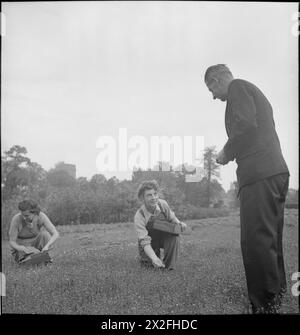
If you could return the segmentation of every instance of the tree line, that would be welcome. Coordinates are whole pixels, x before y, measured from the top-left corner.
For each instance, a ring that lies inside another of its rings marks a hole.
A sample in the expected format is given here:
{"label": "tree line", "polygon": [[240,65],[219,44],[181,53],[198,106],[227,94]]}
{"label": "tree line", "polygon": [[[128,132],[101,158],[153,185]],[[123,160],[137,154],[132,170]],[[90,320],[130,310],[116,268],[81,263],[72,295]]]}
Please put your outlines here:
{"label": "tree line", "polygon": [[[223,204],[223,200],[226,194],[219,181],[219,166],[215,163],[216,151],[214,147],[205,148],[203,174],[200,179],[194,182],[187,182],[187,178],[194,173],[193,168],[188,170],[183,165],[181,169],[165,168],[167,163],[159,162],[155,168],[147,170],[137,169],[133,171],[131,180],[119,180],[115,177],[107,179],[103,174],[95,174],[89,180],[84,177],[75,178],[61,168],[62,162],[57,163],[54,168],[46,171],[38,163],[34,162],[28,157],[26,148],[16,144],[1,156],[2,164],[2,218],[4,234],[6,234],[12,215],[18,212],[17,203],[25,198],[30,198],[36,200],[51,219],[55,225],[122,222],[132,221],[134,215],[140,204],[136,195],[139,184],[144,180],[156,179],[161,188],[161,196],[167,200],[180,219],[195,219],[215,215],[226,214]],[[234,189],[226,195],[229,195],[233,206],[238,205],[235,199],[236,193]],[[216,207],[209,212],[211,206]]]}

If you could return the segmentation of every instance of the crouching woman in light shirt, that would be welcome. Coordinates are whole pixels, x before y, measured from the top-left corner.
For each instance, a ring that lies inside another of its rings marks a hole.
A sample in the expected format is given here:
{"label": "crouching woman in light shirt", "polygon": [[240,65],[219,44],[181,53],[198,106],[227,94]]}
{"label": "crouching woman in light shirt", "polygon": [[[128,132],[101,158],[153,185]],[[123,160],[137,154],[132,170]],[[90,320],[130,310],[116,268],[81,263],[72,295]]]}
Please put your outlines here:
{"label": "crouching woman in light shirt", "polygon": [[[136,213],[134,219],[134,224],[138,237],[138,244],[141,263],[142,265],[165,268],[169,270],[175,269],[178,256],[179,246],[179,235],[175,235],[165,232],[149,229],[149,225],[146,225],[152,220],[159,219],[163,219],[180,225],[182,230],[186,229],[186,224],[179,221],[165,200],[159,198],[158,193],[159,186],[155,180],[151,181],[144,181],[140,186],[138,192],[138,198],[143,204]],[[164,256],[162,261],[160,257],[160,249],[164,248]]]}
{"label": "crouching woman in light shirt", "polygon": [[19,213],[15,215],[12,219],[9,232],[9,240],[12,250],[12,254],[16,262],[18,263],[34,250],[39,251],[45,251],[49,249],[58,238],[59,234],[55,227],[47,216],[47,215],[42,212],[36,202],[32,200],[24,200],[18,204]]}

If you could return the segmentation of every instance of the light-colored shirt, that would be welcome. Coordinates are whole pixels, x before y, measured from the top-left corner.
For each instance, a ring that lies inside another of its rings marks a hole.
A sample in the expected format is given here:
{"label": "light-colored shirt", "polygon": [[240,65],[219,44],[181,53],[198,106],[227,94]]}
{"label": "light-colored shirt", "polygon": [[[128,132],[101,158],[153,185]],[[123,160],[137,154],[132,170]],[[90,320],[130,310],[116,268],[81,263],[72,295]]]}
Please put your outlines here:
{"label": "light-colored shirt", "polygon": [[45,223],[47,224],[48,220],[51,224],[51,222],[47,216],[47,215],[42,212],[41,211],[38,215],[34,215],[34,217],[31,223],[26,223],[24,219],[20,213],[16,214],[12,219],[9,232],[9,237],[10,241],[14,241],[20,245],[28,245],[39,234],[41,230],[45,229]]}
{"label": "light-colored shirt", "polygon": [[[146,226],[151,216],[158,217],[161,212],[159,205],[157,203],[154,213],[150,213],[147,209],[145,205],[142,205],[138,211],[136,213],[134,219],[134,223],[135,229],[137,233],[139,243],[143,249],[147,244],[151,244],[151,238],[148,233]],[[159,199],[160,204],[162,208],[167,220],[171,222],[178,223],[181,221],[179,220],[171,209],[166,201],[162,199]],[[140,210],[142,210],[144,214],[144,217],[141,213]]]}

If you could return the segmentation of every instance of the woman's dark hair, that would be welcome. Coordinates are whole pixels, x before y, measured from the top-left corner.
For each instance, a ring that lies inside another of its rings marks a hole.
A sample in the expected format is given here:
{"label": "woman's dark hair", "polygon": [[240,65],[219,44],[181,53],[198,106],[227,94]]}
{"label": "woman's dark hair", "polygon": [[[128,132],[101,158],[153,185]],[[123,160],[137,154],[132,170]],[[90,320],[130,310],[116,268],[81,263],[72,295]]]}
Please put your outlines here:
{"label": "woman's dark hair", "polygon": [[138,197],[139,199],[143,198],[144,194],[146,190],[150,190],[155,189],[153,190],[157,191],[159,190],[159,186],[156,180],[151,180],[149,181],[145,181],[140,184],[138,191]]}
{"label": "woman's dark hair", "polygon": [[22,201],[18,204],[18,208],[20,211],[24,211],[29,210],[29,212],[35,214],[39,214],[40,212],[40,208],[38,204],[33,200],[32,201],[31,199]]}

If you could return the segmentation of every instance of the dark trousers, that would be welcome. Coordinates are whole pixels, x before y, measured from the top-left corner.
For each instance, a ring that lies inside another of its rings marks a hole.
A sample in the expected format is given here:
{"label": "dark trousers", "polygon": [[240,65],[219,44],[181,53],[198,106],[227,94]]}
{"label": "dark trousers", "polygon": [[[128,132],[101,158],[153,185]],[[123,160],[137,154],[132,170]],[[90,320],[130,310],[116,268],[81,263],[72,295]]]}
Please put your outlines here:
{"label": "dark trousers", "polygon": [[[151,246],[157,256],[160,258],[160,251],[161,247],[164,251],[163,263],[164,263],[167,270],[175,269],[178,257],[179,249],[179,236],[155,230],[149,231],[149,236],[151,236]],[[139,246],[140,253],[141,257],[141,261],[142,265],[147,266],[151,266],[152,263],[141,247]]]}
{"label": "dark trousers", "polygon": [[163,261],[167,269],[175,269],[178,256],[179,246],[179,236],[173,235],[168,233],[160,232],[156,232],[151,234],[152,239],[151,244],[152,247],[157,256],[160,257],[160,249],[163,248],[164,252],[164,254]]}
{"label": "dark trousers", "polygon": [[[43,248],[47,243],[50,240],[51,236],[47,231],[41,231],[35,238],[31,239],[28,240],[31,242],[26,242],[26,240],[24,240],[24,244],[20,243],[23,245],[31,246],[41,251]],[[22,251],[17,251],[19,250],[12,249],[12,254],[16,262],[19,263],[25,256],[26,258],[26,253]]]}
{"label": "dark trousers", "polygon": [[280,174],[243,187],[240,189],[240,209],[241,231],[241,246],[247,284],[249,299],[255,309],[266,309],[276,301],[279,296],[281,290],[286,290],[286,279],[284,263],[282,241],[284,218],[284,205],[289,183],[289,174]]}

